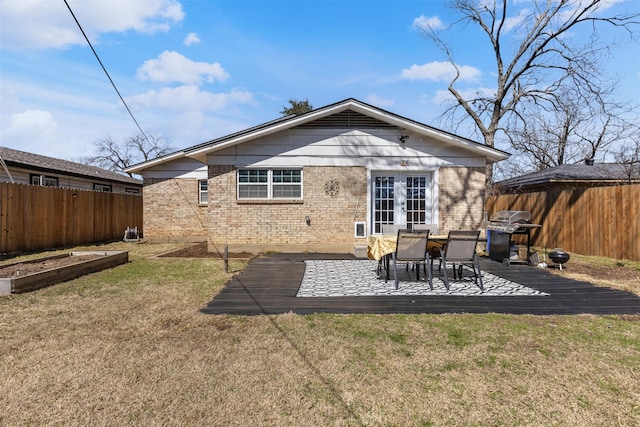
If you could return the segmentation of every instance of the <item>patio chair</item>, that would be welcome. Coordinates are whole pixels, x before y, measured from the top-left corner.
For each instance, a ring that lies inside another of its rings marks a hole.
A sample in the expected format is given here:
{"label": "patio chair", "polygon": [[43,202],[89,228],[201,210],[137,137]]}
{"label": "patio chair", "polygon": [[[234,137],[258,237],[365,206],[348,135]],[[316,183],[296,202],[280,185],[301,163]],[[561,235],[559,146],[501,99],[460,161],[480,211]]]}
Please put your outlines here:
{"label": "patio chair", "polygon": [[396,249],[392,256],[394,274],[395,290],[399,288],[398,267],[398,263],[403,262],[407,262],[407,271],[409,264],[415,264],[416,280],[420,280],[420,264],[422,264],[425,275],[428,277],[430,288],[433,289],[431,270],[426,267],[429,260],[429,256],[427,250],[427,246],[429,230],[417,231],[402,229],[398,231],[397,238]]}
{"label": "patio chair", "polygon": [[401,227],[399,225],[391,224],[382,224],[382,234],[387,235],[396,235],[398,231]]}
{"label": "patio chair", "polygon": [[430,231],[430,235],[437,235],[438,233],[438,229],[437,224],[413,224],[413,230],[428,230]]}
{"label": "patio chair", "polygon": [[[453,268],[454,280],[458,279],[462,279],[463,265],[469,265],[473,268],[474,276],[474,283],[482,290],[484,290],[478,256],[476,252],[476,247],[478,242],[480,231],[471,231],[449,231],[447,242],[445,248],[440,250],[440,260],[444,267],[443,274],[445,287],[449,290],[449,284],[447,272],[447,263],[451,263]],[[431,269],[433,269],[433,257],[431,263]],[[458,268],[456,270],[456,264],[458,264]]]}

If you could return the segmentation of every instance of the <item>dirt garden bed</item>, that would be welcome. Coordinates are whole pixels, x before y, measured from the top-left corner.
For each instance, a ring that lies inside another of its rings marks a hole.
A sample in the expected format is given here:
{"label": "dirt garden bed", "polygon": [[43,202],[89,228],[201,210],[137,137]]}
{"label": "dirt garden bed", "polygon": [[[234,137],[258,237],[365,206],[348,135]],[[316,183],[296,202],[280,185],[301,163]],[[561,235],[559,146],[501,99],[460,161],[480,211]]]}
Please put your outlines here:
{"label": "dirt garden bed", "polygon": [[12,293],[21,293],[38,289],[105,269],[114,267],[128,262],[128,251],[85,251],[83,252],[73,252],[9,264],[0,266],[0,295],[8,295]]}

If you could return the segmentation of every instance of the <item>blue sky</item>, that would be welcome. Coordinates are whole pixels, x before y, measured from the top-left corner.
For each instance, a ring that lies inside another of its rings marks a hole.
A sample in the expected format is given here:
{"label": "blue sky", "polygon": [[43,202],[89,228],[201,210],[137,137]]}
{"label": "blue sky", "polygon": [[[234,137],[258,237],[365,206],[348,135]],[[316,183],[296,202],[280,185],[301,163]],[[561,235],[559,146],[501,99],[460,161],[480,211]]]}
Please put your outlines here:
{"label": "blue sky", "polygon": [[[180,149],[277,118],[289,98],[308,99],[315,108],[353,97],[404,116],[438,127],[445,127],[438,122],[450,72],[440,51],[425,39],[418,26],[426,20],[447,26],[456,18],[441,0],[368,1],[364,0],[212,1],[196,0],[68,0],[125,100],[145,132],[162,135],[174,148]],[[75,24],[63,0],[0,0],[0,145],[66,159],[92,154],[94,142],[108,135],[118,142],[139,133]],[[472,28],[450,37],[457,65],[464,66],[464,90],[480,90],[493,87],[490,48]],[[615,50],[609,62],[610,71],[618,75],[625,93],[640,100],[640,48],[625,41],[625,47]],[[611,11],[628,12],[638,8],[636,1],[609,0]],[[528,5],[528,0],[513,0],[513,16]],[[458,129],[459,134],[480,140],[467,129]]]}

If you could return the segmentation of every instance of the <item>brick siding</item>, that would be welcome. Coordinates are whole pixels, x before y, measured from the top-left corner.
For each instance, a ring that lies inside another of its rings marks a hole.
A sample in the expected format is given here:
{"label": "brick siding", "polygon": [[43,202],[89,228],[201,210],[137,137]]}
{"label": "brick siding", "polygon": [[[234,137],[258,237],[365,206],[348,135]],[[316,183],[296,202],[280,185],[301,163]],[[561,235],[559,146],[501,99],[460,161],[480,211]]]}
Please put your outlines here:
{"label": "brick siding", "polygon": [[[366,221],[366,167],[304,167],[303,172],[303,201],[238,201],[236,195],[236,171],[231,167],[210,166],[209,171],[209,200],[210,250],[221,251],[224,245],[229,245],[230,250],[267,251],[352,252],[354,248],[354,221]],[[306,216],[311,220],[307,225]]]}
{"label": "brick siding", "polygon": [[146,178],[144,182],[143,198],[144,202],[143,218],[145,238],[151,241],[183,241],[188,242],[205,241],[207,233],[203,226],[206,222],[207,206],[199,206],[198,179],[152,179]]}
{"label": "brick siding", "polygon": [[[312,252],[354,252],[354,246],[366,245],[366,239],[354,239],[354,221],[367,221],[367,171],[365,167],[304,167],[303,172],[303,201],[237,201],[236,169],[232,166],[208,166],[208,206],[198,206],[198,179],[144,179],[144,229],[146,238],[153,241],[209,241],[209,250],[222,252],[227,244],[230,251],[247,251],[255,253],[267,251]],[[444,234],[450,230],[478,228],[483,218],[485,178],[485,168],[470,168],[450,167],[439,170],[439,231]],[[203,230],[203,224],[208,224],[209,230]],[[311,220],[307,225],[306,216]]]}
{"label": "brick siding", "polygon": [[451,230],[478,229],[484,217],[484,200],[486,175],[485,168],[472,168],[449,167],[439,169],[439,230],[444,234]]}

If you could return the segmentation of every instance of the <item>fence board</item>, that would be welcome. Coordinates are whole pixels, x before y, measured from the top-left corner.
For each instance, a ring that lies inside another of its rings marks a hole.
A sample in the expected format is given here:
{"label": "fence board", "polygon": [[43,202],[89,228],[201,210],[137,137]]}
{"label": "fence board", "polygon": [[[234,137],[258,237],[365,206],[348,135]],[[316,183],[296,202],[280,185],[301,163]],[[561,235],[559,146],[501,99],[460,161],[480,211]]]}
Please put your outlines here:
{"label": "fence board", "polygon": [[142,197],[138,195],[115,193],[106,193],[78,190],[35,186],[0,182],[0,253],[8,253],[39,250],[59,247],[63,247],[122,238],[125,229],[129,226],[137,226],[142,233],[143,210]]}
{"label": "fence board", "polygon": [[[549,248],[561,247],[568,251],[588,255],[595,255],[613,258],[640,261],[640,223],[637,219],[640,211],[640,185],[628,185],[591,188],[581,188],[489,197],[486,202],[486,210],[490,215],[499,210],[526,210],[531,212],[532,222],[542,224],[542,228],[531,232],[532,245]],[[515,240],[521,243],[521,237],[513,235]]]}

